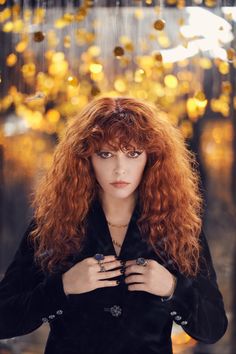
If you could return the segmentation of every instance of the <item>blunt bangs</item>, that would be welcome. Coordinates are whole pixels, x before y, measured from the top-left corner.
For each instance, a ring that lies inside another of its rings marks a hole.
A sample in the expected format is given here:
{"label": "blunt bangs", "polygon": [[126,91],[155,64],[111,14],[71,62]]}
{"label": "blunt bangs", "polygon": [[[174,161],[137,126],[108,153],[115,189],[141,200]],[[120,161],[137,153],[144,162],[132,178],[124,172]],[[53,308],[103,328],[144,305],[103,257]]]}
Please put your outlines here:
{"label": "blunt bangs", "polygon": [[147,124],[145,118],[137,115],[138,114],[127,112],[121,113],[114,113],[108,116],[96,117],[95,124],[88,135],[86,143],[88,150],[92,153],[99,151],[104,144],[108,145],[111,149],[115,151],[122,150],[123,152],[126,150],[134,150],[136,149],[147,150],[149,145],[149,141],[148,136],[150,135],[150,131],[147,127]]}

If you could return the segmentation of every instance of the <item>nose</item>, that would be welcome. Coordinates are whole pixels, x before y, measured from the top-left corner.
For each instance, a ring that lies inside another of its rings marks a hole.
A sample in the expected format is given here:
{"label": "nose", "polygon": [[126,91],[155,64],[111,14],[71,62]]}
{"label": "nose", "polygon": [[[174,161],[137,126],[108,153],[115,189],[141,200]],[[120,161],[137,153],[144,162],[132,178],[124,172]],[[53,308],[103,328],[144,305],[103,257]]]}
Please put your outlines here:
{"label": "nose", "polygon": [[114,173],[117,175],[121,176],[126,174],[124,169],[115,169]]}
{"label": "nose", "polygon": [[117,175],[124,175],[126,172],[126,168],[125,161],[121,158],[118,157],[117,156],[116,161],[114,169],[114,173]]}

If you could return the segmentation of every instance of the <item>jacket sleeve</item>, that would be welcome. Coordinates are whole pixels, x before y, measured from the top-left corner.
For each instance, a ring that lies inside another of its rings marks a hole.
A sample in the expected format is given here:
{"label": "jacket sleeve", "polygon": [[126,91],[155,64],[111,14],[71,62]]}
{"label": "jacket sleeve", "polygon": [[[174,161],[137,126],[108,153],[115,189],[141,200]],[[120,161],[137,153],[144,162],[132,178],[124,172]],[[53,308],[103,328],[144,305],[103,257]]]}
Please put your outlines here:
{"label": "jacket sleeve", "polygon": [[212,344],[218,341],[225,333],[228,325],[228,320],[226,316],[222,295],[218,287],[216,274],[214,269],[208,244],[204,233],[202,229],[200,236],[200,241],[202,246],[202,250],[200,256],[200,270],[196,277],[187,277],[180,273],[174,274],[177,278],[177,284],[173,295],[171,299],[165,302],[166,306],[168,306],[169,313],[172,318],[177,324],[181,325],[185,332],[195,339],[207,344]]}
{"label": "jacket sleeve", "polygon": [[23,237],[11,263],[7,269],[3,278],[0,283],[0,339],[6,339],[30,333],[42,325],[43,322],[49,322],[54,320],[63,314],[69,307],[68,298],[64,292],[62,280],[62,274],[57,273],[48,275],[43,274],[35,264],[33,257],[33,249],[27,240],[28,235],[34,225],[34,219],[32,219]]}

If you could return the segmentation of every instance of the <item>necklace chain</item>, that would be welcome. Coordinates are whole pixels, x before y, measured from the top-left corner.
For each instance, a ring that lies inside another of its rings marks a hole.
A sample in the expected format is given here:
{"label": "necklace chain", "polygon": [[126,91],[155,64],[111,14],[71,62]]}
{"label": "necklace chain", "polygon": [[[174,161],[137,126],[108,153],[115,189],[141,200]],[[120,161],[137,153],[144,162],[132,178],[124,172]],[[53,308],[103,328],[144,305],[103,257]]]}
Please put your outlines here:
{"label": "necklace chain", "polygon": [[110,226],[117,227],[119,228],[128,226],[128,224],[122,225],[121,224],[117,225],[113,224],[108,221],[107,221]]}
{"label": "necklace chain", "polygon": [[[122,228],[126,227],[130,224],[120,225],[122,224],[117,225],[113,224],[108,221],[107,220],[108,225],[115,227]],[[112,240],[113,244],[114,244],[120,248],[122,247],[122,245],[116,241],[116,240],[112,238]]]}
{"label": "necklace chain", "polygon": [[122,245],[112,238],[112,240],[113,244],[114,244],[120,248],[122,247]]}

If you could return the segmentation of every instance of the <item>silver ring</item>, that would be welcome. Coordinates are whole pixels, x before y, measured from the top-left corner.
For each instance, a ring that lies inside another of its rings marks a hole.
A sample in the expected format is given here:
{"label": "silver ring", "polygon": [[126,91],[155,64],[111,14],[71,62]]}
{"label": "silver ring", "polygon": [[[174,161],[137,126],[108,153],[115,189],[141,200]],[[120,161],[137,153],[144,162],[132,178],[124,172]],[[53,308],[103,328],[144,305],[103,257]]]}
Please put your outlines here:
{"label": "silver ring", "polygon": [[148,260],[142,257],[140,257],[136,259],[136,264],[139,265],[146,266],[148,264]]}
{"label": "silver ring", "polygon": [[100,270],[100,272],[106,272],[106,270],[104,266],[104,265],[99,262]]}

